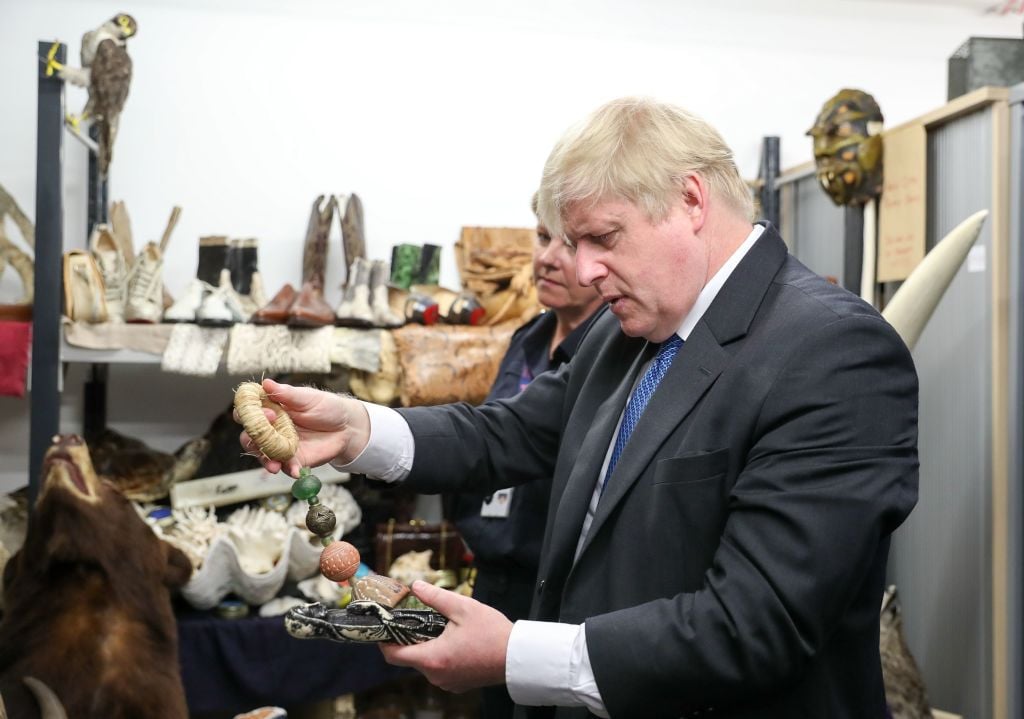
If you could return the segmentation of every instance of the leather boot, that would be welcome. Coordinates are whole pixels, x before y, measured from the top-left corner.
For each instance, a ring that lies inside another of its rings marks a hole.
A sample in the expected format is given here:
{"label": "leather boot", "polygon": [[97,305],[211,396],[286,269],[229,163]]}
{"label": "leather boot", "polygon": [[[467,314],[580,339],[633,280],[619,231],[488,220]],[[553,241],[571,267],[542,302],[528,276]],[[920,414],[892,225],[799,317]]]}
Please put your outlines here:
{"label": "leather boot", "polygon": [[302,286],[289,312],[287,324],[294,327],[320,327],[334,324],[335,315],[333,311],[323,298],[321,289],[310,282],[305,282]]}
{"label": "leather boot", "polygon": [[370,277],[371,265],[370,261],[363,258],[355,258],[350,266],[343,298],[336,311],[337,324],[343,326],[368,327],[374,325],[374,316],[370,301]]}
{"label": "leather boot", "polygon": [[341,219],[342,239],[346,262],[350,265],[355,259],[366,257],[363,211],[361,199],[353,192],[346,200],[344,214]]}
{"label": "leather boot", "polygon": [[323,294],[328,236],[337,202],[334,196],[324,204],[324,195],[317,198],[312,207],[308,225],[303,257],[303,283],[289,313],[288,324],[301,327],[314,327],[334,324],[334,312],[324,299]]}
{"label": "leather boot", "polygon": [[251,318],[251,323],[264,325],[271,324],[285,324],[288,320],[289,314],[297,296],[295,289],[290,283],[286,283],[267,304],[253,314]]}

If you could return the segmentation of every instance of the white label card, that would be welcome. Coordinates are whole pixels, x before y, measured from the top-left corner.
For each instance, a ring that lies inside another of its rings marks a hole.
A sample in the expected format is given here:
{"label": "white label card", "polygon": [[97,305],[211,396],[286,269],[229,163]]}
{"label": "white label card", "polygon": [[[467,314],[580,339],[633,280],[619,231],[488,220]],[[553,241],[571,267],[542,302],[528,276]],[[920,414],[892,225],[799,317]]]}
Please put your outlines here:
{"label": "white label card", "polygon": [[480,515],[483,517],[502,518],[507,518],[509,515],[513,491],[512,487],[496,491],[482,503]]}

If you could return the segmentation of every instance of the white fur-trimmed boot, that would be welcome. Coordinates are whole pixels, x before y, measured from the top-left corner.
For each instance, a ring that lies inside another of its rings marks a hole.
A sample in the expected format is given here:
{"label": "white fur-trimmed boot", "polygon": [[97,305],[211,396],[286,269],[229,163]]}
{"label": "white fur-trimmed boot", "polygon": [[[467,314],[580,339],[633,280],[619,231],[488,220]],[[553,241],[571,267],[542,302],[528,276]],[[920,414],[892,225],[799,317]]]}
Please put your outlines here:
{"label": "white fur-trimmed boot", "polygon": [[387,328],[398,327],[404,325],[404,318],[393,311],[390,304],[387,281],[390,275],[390,268],[384,260],[373,260],[371,264],[370,279],[370,296],[374,326]]}
{"label": "white fur-trimmed boot", "polygon": [[374,314],[370,302],[370,290],[369,286],[371,263],[366,259],[357,257],[351,263],[342,300],[335,313],[338,325],[347,326],[368,327],[374,324]]}

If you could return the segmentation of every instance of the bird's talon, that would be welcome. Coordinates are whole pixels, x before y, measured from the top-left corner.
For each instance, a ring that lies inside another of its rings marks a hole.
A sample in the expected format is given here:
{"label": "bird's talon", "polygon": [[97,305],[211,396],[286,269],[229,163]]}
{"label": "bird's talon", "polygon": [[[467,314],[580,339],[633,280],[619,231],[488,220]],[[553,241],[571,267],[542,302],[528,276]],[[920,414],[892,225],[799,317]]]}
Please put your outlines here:
{"label": "bird's talon", "polygon": [[51,77],[55,72],[64,69],[64,64],[55,59],[56,54],[60,47],[60,42],[54,42],[49,50],[47,54],[47,64],[45,73],[47,77]]}

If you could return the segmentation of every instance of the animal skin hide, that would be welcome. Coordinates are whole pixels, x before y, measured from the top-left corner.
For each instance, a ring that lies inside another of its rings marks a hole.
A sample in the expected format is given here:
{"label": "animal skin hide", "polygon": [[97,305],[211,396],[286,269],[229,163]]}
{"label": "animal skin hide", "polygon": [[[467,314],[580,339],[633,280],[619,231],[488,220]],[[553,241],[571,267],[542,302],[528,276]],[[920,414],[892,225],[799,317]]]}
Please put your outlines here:
{"label": "animal skin hide", "polygon": [[185,585],[193,568],[183,553],[158,539],[136,512],[130,502],[109,483],[98,480],[83,439],[73,435],[56,438],[43,463],[39,494],[24,545],[7,563],[3,576],[5,612],[0,628],[0,692],[11,717],[38,717],[37,701],[22,682],[26,675],[40,680],[57,694],[69,717],[186,719],[188,715],[178,662],[177,632],[169,590]]}
{"label": "animal skin hide", "polygon": [[895,585],[890,587],[884,592],[880,622],[880,649],[886,697],[892,719],[933,719],[927,696],[923,678],[903,634],[901,609]]}
{"label": "animal skin hide", "polygon": [[123,435],[108,427],[90,438],[89,451],[96,473],[103,479],[111,482],[129,499],[144,502],[157,500],[167,496],[172,485],[178,482],[192,479],[211,447],[209,441],[202,437],[191,440],[180,447],[173,455],[153,449],[140,440]]}

